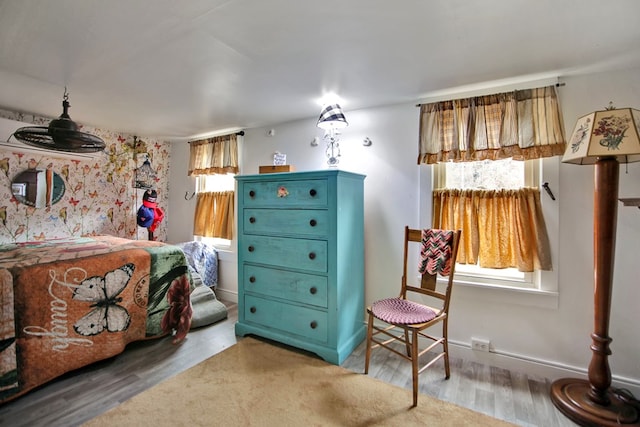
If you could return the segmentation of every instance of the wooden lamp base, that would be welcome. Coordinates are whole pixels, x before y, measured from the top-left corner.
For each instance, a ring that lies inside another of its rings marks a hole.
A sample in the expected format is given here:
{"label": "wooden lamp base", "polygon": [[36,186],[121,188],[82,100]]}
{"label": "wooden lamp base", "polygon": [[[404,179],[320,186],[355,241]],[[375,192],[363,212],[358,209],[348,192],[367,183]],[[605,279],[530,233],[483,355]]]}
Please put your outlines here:
{"label": "wooden lamp base", "polygon": [[608,346],[612,340],[608,334],[608,330],[611,306],[617,213],[617,203],[619,172],[618,160],[614,157],[601,157],[595,162],[594,191],[594,331],[591,335],[592,341],[592,358],[588,368],[588,380],[565,378],[552,383],[550,395],[553,403],[565,416],[582,426],[618,426],[623,425],[640,426],[639,409],[631,402],[626,402],[611,391],[611,374],[607,357],[612,353]]}
{"label": "wooden lamp base", "polygon": [[631,404],[622,400],[609,390],[607,396],[611,402],[607,405],[601,405],[594,402],[590,399],[588,394],[591,388],[590,383],[586,380],[565,378],[553,382],[551,388],[551,399],[555,406],[567,417],[581,426],[614,426],[618,427],[622,425],[631,426],[640,426],[640,415],[637,409]]}

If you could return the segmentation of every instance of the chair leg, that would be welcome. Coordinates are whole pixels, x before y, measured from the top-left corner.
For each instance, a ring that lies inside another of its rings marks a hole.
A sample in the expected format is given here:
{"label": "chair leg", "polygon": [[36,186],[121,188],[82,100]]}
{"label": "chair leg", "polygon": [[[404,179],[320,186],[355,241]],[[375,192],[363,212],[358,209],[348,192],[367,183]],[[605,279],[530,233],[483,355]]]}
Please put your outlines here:
{"label": "chair leg", "polygon": [[407,356],[411,358],[412,356],[412,349],[411,345],[410,336],[408,328],[405,327],[403,328],[404,332],[404,341],[406,346],[406,350]]}
{"label": "chair leg", "polygon": [[450,366],[449,361],[448,338],[448,333],[447,320],[449,320],[445,318],[443,322],[443,348],[445,355],[444,353],[445,374],[446,374],[445,378],[448,379],[450,378]]}
{"label": "chair leg", "polygon": [[417,407],[418,393],[418,364],[419,360],[418,343],[418,334],[417,330],[413,330],[412,332],[411,355],[412,367],[413,399],[413,407]]}
{"label": "chair leg", "polygon": [[367,333],[367,337],[365,357],[365,363],[364,374],[368,374],[372,344],[373,325],[374,317],[371,313],[369,313],[368,322]]}

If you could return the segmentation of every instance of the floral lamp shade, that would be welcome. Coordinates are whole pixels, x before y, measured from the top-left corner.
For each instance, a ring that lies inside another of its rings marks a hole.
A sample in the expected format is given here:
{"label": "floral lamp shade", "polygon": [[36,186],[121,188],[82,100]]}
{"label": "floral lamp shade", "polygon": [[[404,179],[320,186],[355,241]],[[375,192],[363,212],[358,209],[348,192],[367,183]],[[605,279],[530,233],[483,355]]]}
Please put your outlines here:
{"label": "floral lamp shade", "polygon": [[619,163],[630,163],[640,161],[640,111],[629,108],[617,109],[611,108],[601,111],[593,112],[578,119],[568,144],[562,161],[566,163],[581,164],[594,164],[598,158],[609,157],[615,157]]}

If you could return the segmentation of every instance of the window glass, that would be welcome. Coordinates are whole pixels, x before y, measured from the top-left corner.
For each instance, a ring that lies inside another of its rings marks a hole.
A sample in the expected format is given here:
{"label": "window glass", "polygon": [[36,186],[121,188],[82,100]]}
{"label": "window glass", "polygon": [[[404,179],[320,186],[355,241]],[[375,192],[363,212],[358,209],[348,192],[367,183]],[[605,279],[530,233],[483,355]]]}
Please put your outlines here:
{"label": "window glass", "polygon": [[200,193],[201,192],[233,191],[235,183],[234,178],[235,174],[216,174],[212,175],[201,175],[197,177],[197,183],[196,187]]}
{"label": "window glass", "polygon": [[491,190],[500,189],[514,189],[521,188],[525,185],[524,168],[524,162],[505,159],[506,160],[467,162],[451,162],[445,163],[446,173],[446,179],[445,188],[472,189],[487,189]]}
{"label": "window glass", "polygon": [[489,190],[508,189],[515,189],[525,187],[534,187],[538,185],[541,168],[541,160],[517,161],[512,159],[492,160],[472,162],[447,162],[434,165],[434,189],[450,188],[465,189],[485,189]]}

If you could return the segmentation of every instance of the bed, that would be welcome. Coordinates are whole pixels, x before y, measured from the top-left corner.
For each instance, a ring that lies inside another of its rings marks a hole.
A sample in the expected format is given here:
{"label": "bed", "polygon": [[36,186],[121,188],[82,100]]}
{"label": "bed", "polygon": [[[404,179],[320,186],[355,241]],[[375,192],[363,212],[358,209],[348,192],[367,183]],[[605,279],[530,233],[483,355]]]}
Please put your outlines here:
{"label": "bed", "polygon": [[176,246],[154,241],[130,240],[107,235],[0,245],[0,403],[11,400],[67,372],[119,354],[131,342],[171,335],[176,344],[186,336],[191,325],[192,308],[190,302],[190,292],[194,286],[184,252]]}

